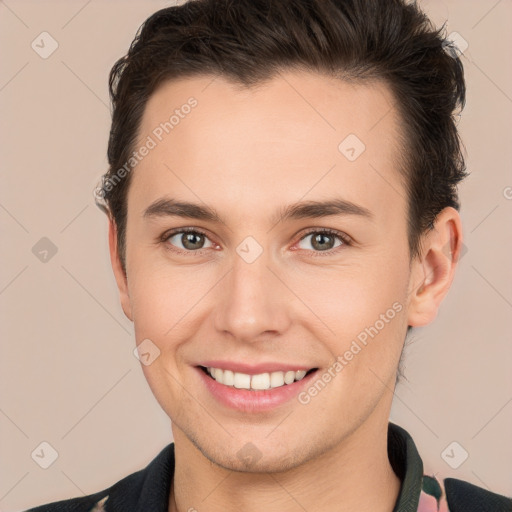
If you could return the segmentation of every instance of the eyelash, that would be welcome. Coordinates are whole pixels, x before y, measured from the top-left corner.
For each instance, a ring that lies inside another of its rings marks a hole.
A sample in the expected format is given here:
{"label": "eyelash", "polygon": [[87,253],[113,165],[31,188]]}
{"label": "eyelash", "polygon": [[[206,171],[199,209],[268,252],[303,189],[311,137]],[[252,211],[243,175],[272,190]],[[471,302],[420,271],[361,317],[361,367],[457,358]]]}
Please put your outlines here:
{"label": "eyelash", "polygon": [[[327,234],[341,239],[342,245],[335,248],[324,251],[307,251],[313,253],[312,257],[325,256],[329,256],[334,254],[343,249],[344,246],[352,246],[352,239],[346,234],[330,228],[312,228],[302,235],[298,241],[299,242],[311,234]],[[159,241],[164,244],[165,249],[177,254],[194,255],[200,256],[209,248],[190,251],[179,249],[166,242],[173,236],[177,234],[190,233],[200,234],[209,239],[207,233],[197,228],[180,228],[174,230],[168,231],[161,235]]]}

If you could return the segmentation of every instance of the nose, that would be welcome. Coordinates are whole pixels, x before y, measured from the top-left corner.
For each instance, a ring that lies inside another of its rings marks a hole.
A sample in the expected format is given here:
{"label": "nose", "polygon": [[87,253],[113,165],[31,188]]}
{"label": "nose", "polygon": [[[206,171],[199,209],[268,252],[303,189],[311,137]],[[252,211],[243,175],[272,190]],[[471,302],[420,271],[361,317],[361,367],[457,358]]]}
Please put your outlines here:
{"label": "nose", "polygon": [[237,341],[250,343],[276,336],[283,333],[289,327],[290,319],[286,304],[290,302],[289,292],[277,276],[278,272],[269,267],[269,261],[264,252],[256,261],[249,263],[239,256],[235,255],[232,269],[219,285],[220,292],[217,297],[214,316],[214,325],[218,332],[229,335]]}

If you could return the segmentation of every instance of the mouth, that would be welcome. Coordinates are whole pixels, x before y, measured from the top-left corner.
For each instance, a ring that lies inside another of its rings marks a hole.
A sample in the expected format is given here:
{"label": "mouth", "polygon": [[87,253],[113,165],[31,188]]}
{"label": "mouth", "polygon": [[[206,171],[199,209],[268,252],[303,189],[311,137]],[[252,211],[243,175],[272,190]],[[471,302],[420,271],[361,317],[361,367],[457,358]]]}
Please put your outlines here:
{"label": "mouth", "polygon": [[294,370],[266,372],[257,374],[250,374],[212,367],[198,366],[201,371],[211,379],[222,385],[235,389],[246,390],[255,392],[260,391],[266,391],[278,388],[286,387],[302,380],[318,370],[318,368],[312,368],[308,370]]}

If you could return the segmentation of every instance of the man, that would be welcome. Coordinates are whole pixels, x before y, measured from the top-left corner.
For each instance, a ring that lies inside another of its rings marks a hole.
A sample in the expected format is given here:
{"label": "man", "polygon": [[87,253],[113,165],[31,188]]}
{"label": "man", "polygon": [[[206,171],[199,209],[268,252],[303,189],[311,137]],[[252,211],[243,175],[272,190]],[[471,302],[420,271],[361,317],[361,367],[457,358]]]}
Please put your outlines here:
{"label": "man", "polygon": [[466,101],[462,65],[456,54],[416,5],[397,0],[237,0],[200,0],[158,11],[146,21],[126,56],[116,63],[110,75],[113,116],[108,152],[110,168],[99,191],[110,225],[109,239],[112,264],[124,312],[133,321],[142,369],[157,400],[172,421],[174,441],[146,468],[93,495],[39,507],[37,511],[305,511],[512,511],[512,501],[466,482],[423,475],[422,461],[408,432],[388,420],[404,342],[409,329],[431,323],[451,285],[462,246],[462,232],[456,186],[466,175],[453,115]]}

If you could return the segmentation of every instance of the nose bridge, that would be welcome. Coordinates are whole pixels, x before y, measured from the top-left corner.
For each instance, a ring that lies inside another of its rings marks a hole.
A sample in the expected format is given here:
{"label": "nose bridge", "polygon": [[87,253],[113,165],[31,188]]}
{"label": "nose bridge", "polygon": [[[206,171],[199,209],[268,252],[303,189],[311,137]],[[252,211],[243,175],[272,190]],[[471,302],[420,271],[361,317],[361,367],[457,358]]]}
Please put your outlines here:
{"label": "nose bridge", "polygon": [[230,333],[236,340],[253,341],[265,333],[271,332],[275,334],[284,330],[286,326],[287,316],[284,307],[285,302],[281,295],[283,291],[278,279],[269,268],[271,262],[267,252],[263,251],[255,257],[255,245],[249,240],[247,244],[241,243],[233,259],[232,269],[221,288],[222,292],[216,304],[215,327],[220,331]]}

